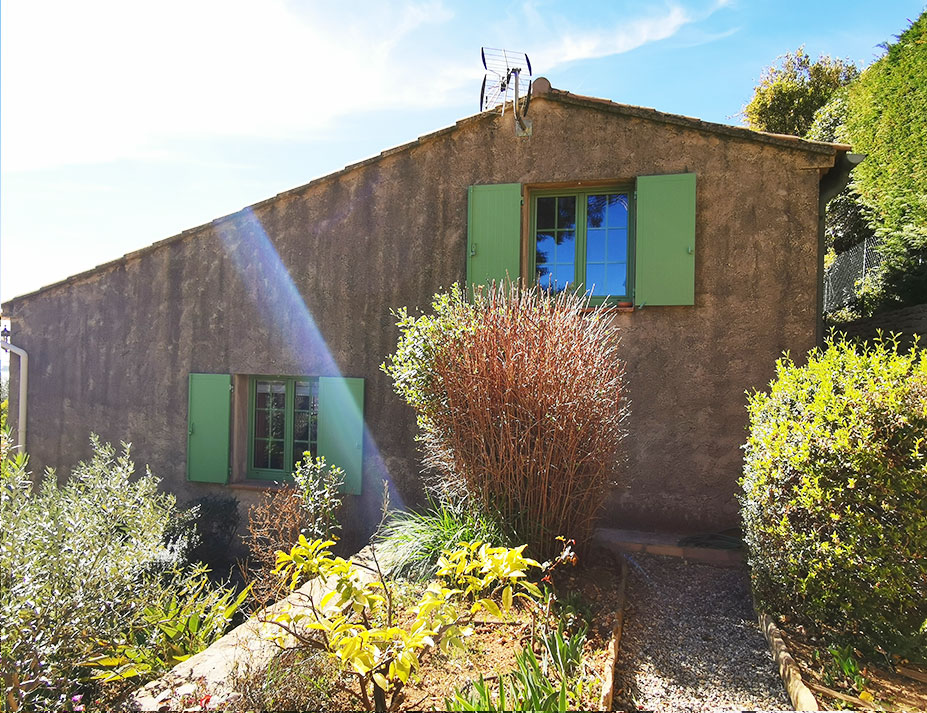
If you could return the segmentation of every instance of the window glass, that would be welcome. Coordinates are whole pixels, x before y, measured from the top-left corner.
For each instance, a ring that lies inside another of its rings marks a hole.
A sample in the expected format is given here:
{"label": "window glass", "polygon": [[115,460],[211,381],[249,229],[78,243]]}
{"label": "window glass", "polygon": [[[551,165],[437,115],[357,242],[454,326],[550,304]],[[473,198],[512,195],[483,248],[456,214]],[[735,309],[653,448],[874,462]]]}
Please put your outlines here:
{"label": "window glass", "polygon": [[255,435],[253,453],[253,468],[282,468],[282,458],[285,434],[285,416],[286,384],[282,381],[258,380],[255,387],[254,431]]}
{"label": "window glass", "polygon": [[540,197],[537,202],[537,230],[542,231],[551,230],[555,228],[556,203],[556,197]]}
{"label": "window glass", "polygon": [[538,205],[535,261],[537,282],[547,290],[562,291],[575,281],[576,227],[576,196],[567,196],[563,197],[538,197]]}
{"label": "window glass", "polygon": [[308,451],[315,455],[317,451],[318,380],[308,380],[306,381],[296,381],[294,385],[294,414],[293,437],[293,464],[294,468],[303,457],[304,452]]}

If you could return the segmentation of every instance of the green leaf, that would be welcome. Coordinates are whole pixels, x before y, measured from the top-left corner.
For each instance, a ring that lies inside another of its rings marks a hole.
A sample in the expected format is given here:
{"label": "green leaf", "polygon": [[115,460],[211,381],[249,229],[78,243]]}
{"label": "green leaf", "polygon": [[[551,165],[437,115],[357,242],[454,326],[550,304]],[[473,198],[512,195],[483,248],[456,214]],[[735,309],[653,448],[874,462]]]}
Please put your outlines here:
{"label": "green leaf", "polygon": [[492,600],[488,598],[481,599],[476,603],[493,615],[499,618],[503,618],[503,615],[498,605]]}
{"label": "green leaf", "polygon": [[511,610],[512,604],[512,586],[507,586],[503,589],[502,596],[502,603],[503,609],[506,614]]}

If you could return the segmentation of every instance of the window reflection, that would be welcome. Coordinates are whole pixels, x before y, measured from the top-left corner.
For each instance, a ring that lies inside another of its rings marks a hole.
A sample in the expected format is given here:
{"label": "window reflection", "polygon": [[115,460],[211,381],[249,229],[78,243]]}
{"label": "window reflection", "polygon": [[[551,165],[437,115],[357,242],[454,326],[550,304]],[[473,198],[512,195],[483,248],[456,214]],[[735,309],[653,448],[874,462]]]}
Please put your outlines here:
{"label": "window reflection", "polygon": [[575,281],[576,209],[576,196],[565,197],[542,197],[537,200],[537,214],[536,253],[535,258],[537,283],[549,291],[562,291]]}
{"label": "window reflection", "polygon": [[628,246],[628,195],[623,193],[606,193],[587,196],[587,218],[586,222],[587,236],[586,262],[585,267],[587,292],[599,296],[627,296]]}
{"label": "window reflection", "polygon": [[[629,194],[622,192],[601,191],[559,196],[540,196],[535,201],[535,247],[536,283],[545,289],[556,292],[562,291],[582,278],[591,295],[625,297],[628,291],[629,239],[628,235],[629,215]],[[584,246],[585,253],[577,256],[578,246]]]}

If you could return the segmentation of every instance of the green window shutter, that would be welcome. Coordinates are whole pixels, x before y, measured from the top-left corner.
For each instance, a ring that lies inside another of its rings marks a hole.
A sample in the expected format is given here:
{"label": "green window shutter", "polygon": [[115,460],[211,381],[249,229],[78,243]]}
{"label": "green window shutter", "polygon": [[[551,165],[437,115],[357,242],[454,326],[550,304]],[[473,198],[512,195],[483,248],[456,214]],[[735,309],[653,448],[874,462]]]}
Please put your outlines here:
{"label": "green window shutter", "polygon": [[187,464],[187,479],[195,482],[227,483],[229,467],[231,392],[231,376],[227,374],[209,374],[189,373]]}
{"label": "green window shutter", "polygon": [[634,300],[637,305],[694,305],[695,245],[695,207],[696,179],[694,173],[670,175],[643,176],[637,177],[635,256],[635,293]]}
{"label": "green window shutter", "polygon": [[355,495],[361,494],[363,454],[362,449],[364,433],[364,379],[358,378],[320,377],[318,397],[318,454],[326,459],[327,463],[338,466],[344,470],[344,493]]}
{"label": "green window shutter", "polygon": [[521,235],[522,212],[521,207],[521,184],[475,185],[469,187],[467,266],[467,282],[472,291],[472,286],[487,284],[494,280],[501,283],[507,276],[514,281],[520,278]]}

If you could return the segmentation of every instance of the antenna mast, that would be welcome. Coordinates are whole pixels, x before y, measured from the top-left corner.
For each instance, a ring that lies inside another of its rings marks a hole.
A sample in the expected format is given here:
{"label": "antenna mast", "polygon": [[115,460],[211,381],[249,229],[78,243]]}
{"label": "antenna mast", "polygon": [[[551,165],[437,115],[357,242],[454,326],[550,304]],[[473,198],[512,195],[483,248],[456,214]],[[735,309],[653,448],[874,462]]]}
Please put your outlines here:
{"label": "antenna mast", "polygon": [[[501,111],[504,116],[506,103],[511,102],[516,124],[516,135],[528,137],[531,133],[531,122],[526,119],[531,95],[531,65],[528,56],[524,53],[513,52],[502,49],[484,48],[480,51],[485,72],[480,97],[480,111],[492,110],[501,103]],[[526,80],[526,88],[523,103],[520,99],[521,80]]]}

